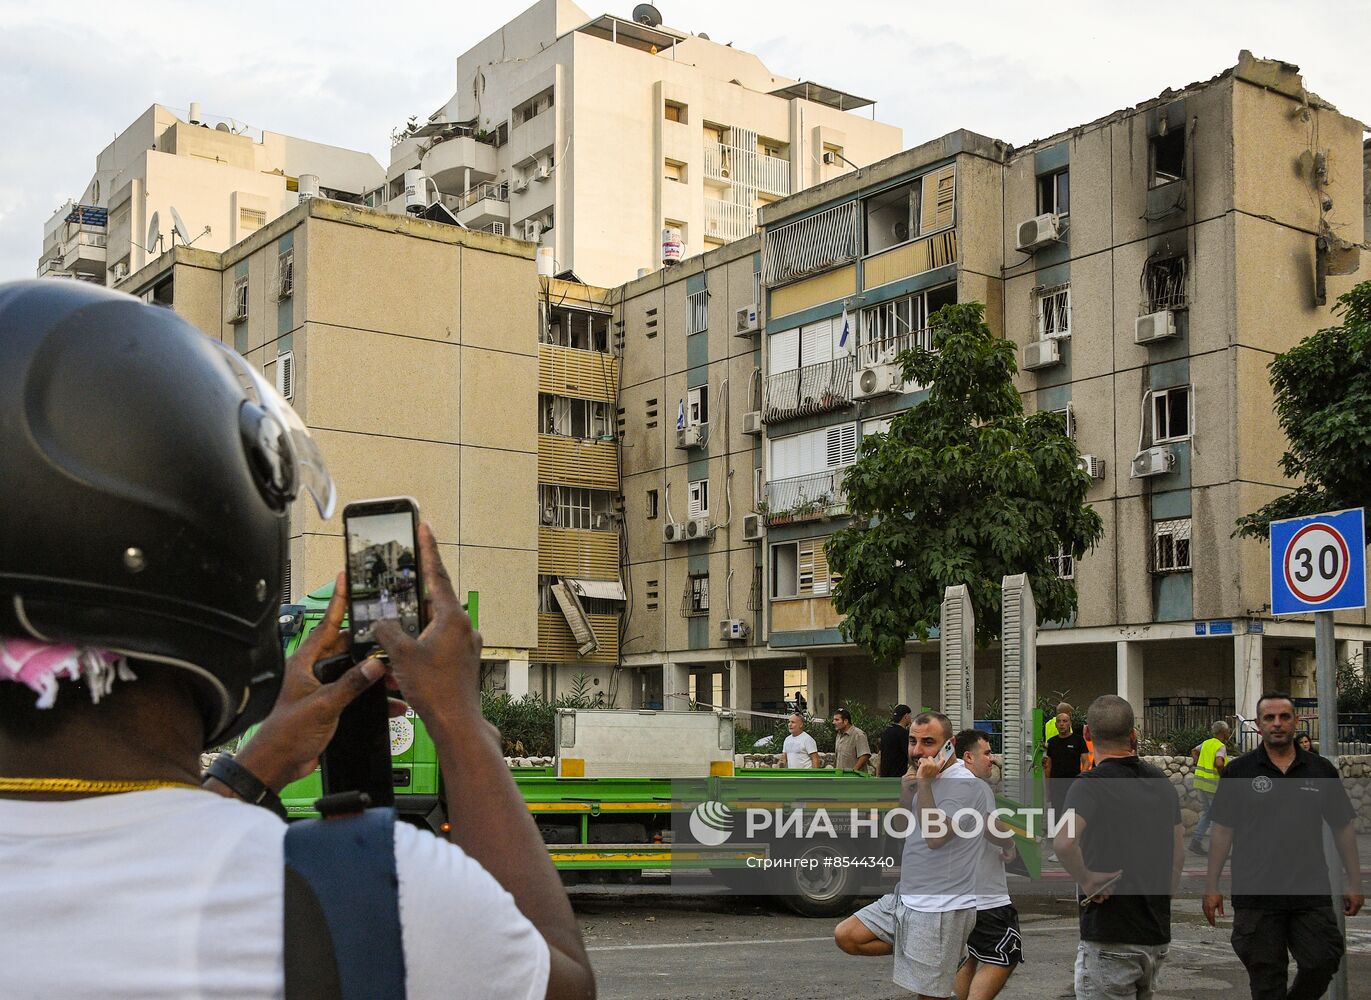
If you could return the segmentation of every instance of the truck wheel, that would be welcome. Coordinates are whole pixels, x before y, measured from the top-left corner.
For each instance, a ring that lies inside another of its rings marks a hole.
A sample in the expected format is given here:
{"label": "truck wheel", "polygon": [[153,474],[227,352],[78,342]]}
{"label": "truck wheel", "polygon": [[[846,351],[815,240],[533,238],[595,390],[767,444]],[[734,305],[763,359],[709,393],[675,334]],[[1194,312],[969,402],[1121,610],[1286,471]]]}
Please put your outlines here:
{"label": "truck wheel", "polygon": [[858,879],[854,868],[827,863],[843,857],[841,853],[827,846],[814,846],[797,856],[802,859],[816,861],[816,867],[797,867],[789,870],[790,886],[783,900],[789,908],[802,916],[829,917],[848,912],[856,895]]}

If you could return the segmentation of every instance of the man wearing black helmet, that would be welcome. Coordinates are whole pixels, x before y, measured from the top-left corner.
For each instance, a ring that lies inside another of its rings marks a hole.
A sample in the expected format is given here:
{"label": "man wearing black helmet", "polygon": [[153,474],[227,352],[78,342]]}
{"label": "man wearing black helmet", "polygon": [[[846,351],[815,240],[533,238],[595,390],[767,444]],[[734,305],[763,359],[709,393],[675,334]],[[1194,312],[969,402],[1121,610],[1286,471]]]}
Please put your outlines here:
{"label": "man wearing black helmet", "polygon": [[[391,885],[398,885],[397,953],[372,956],[398,973],[410,996],[593,997],[594,980],[565,893],[479,708],[480,639],[460,607],[427,525],[419,530],[431,624],[417,639],[380,625],[375,632],[390,658],[356,665],[335,685],[321,686],[311,674],[315,660],[346,650],[341,586],[323,622],[284,666],[276,631],[288,503],[306,489],[327,519],[335,490],[303,423],[246,362],[166,311],[72,281],[0,284],[0,928],[4,995],[82,997],[277,997],[297,966],[283,944],[291,875],[283,876],[285,826],[276,815],[238,800],[270,803],[283,785],[311,770],[349,700],[386,675],[428,725],[445,771],[453,845],[401,824],[394,827]],[[200,784],[198,754],[266,718],[232,768]],[[337,970],[321,995],[358,996],[358,983]],[[385,938],[380,917],[362,927]],[[480,823],[463,807],[479,800]]]}

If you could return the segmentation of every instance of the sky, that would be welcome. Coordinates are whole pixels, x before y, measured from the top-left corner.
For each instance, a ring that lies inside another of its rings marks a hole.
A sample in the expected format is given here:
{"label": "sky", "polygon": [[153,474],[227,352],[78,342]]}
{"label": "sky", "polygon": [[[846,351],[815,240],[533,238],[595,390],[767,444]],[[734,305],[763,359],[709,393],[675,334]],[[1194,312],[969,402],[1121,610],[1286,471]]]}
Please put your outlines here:
{"label": "sky", "polygon": [[[471,4],[196,2],[141,0],[133,4],[0,2],[0,280],[34,276],[44,221],[67,199],[81,196],[100,150],[154,102],[181,111],[197,100],[207,115],[233,118],[259,128],[369,152],[387,164],[390,133],[412,115],[425,119],[454,92],[455,57],[525,8],[524,2]],[[929,0],[843,0],[659,0],[666,25],[753,51],[778,75],[818,81],[875,100],[878,119],[902,127],[907,147],[961,127],[1021,145],[1219,73],[1236,62],[1239,49],[1301,65],[1306,86],[1356,119],[1371,120],[1371,0],[1326,0],[1322,3],[1214,0],[1177,4],[1084,0],[936,3]],[[634,0],[612,0],[605,6],[581,3],[588,14],[630,15]]]}

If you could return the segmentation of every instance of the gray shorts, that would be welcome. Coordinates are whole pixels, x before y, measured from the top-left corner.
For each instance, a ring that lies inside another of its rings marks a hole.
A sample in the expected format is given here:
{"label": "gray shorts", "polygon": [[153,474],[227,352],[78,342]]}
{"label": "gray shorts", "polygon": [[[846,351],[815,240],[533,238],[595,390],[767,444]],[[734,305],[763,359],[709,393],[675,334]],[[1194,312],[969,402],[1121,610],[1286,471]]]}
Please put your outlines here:
{"label": "gray shorts", "polygon": [[918,911],[905,906],[896,894],[888,894],[856,912],[856,916],[876,937],[892,946],[894,957],[893,983],[904,989],[929,997],[952,997],[956,972],[966,953],[966,945],[976,921],[977,911],[973,908],[937,913]]}
{"label": "gray shorts", "polygon": [[1078,947],[1075,969],[1075,991],[1077,1000],[1151,1000],[1157,987],[1161,971],[1168,955],[1169,945],[1136,945],[1080,941]]}

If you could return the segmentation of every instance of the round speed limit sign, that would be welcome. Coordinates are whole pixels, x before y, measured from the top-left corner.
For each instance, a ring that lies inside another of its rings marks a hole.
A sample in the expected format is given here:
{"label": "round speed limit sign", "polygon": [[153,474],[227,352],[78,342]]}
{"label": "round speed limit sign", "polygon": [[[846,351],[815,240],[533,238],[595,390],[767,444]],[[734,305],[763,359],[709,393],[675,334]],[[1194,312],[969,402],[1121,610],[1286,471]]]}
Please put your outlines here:
{"label": "round speed limit sign", "polygon": [[1348,543],[1341,533],[1327,524],[1315,522],[1304,526],[1293,535],[1286,546],[1284,556],[1284,575],[1290,591],[1300,600],[1310,604],[1320,604],[1330,599],[1340,590],[1347,579],[1351,563]]}

